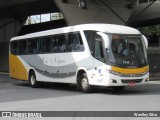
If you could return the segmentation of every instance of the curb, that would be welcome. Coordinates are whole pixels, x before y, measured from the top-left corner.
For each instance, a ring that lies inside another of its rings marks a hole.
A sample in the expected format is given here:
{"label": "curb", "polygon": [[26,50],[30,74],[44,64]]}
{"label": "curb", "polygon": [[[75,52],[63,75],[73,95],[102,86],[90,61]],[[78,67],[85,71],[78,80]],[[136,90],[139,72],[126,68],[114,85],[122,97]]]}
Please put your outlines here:
{"label": "curb", "polygon": [[160,77],[150,77],[149,81],[160,81]]}
{"label": "curb", "polygon": [[160,84],[160,81],[150,81],[147,83],[152,84]]}
{"label": "curb", "polygon": [[0,74],[8,74],[9,76],[9,73],[7,72],[0,72]]}

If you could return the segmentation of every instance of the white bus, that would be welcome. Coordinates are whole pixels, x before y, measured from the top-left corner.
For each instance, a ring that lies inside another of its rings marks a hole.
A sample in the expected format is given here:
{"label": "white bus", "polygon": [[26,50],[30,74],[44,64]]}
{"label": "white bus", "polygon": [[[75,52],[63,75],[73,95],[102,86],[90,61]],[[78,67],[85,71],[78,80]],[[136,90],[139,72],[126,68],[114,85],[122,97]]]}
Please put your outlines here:
{"label": "white bus", "polygon": [[93,85],[94,86],[107,86],[119,91],[123,90],[127,85],[132,86],[144,84],[149,80],[149,69],[146,50],[148,45],[147,40],[139,31],[133,28],[128,27],[124,26],[107,24],[84,24],[80,25],[56,29],[34,33],[16,37],[12,38],[10,42],[10,51],[9,55],[10,69],[10,77],[20,80],[28,80],[31,87],[37,87],[40,82],[45,82],[66,83],[77,84],[77,88],[84,92],[90,92]]}

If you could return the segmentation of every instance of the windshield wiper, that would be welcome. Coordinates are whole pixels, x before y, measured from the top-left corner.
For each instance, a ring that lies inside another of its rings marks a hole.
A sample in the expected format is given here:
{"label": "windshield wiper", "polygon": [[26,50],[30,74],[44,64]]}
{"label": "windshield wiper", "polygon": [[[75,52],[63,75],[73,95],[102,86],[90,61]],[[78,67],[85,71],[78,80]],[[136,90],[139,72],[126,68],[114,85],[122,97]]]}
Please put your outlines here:
{"label": "windshield wiper", "polygon": [[141,67],[142,63],[139,58],[137,55],[135,55],[137,54],[132,51],[130,51],[131,54],[135,56],[136,59],[139,63]]}

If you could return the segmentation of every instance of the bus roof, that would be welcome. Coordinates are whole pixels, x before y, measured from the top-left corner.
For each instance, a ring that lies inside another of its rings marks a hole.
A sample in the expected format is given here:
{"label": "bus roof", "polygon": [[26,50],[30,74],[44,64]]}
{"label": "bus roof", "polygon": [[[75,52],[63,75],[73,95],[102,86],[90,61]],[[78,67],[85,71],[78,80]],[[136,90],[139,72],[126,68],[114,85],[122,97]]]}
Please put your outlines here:
{"label": "bus roof", "polygon": [[103,32],[113,34],[124,34],[139,35],[141,34],[138,30],[130,27],[120,25],[108,24],[101,24],[95,23],[97,24],[85,24],[72,26],[61,28],[49,30],[38,32],[33,33],[24,35],[22,36],[15,37],[11,39],[11,41],[14,40],[29,38],[43,36],[58,34],[72,32],[77,31],[90,30]]}

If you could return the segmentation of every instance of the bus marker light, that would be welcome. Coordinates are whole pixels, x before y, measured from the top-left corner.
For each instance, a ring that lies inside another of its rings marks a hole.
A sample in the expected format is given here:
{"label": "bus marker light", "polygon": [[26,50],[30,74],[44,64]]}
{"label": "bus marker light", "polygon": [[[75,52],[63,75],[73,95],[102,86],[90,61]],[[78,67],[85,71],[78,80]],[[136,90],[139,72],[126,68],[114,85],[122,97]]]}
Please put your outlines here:
{"label": "bus marker light", "polygon": [[110,83],[113,83],[113,80],[111,78]]}
{"label": "bus marker light", "polygon": [[97,75],[95,74],[93,74],[92,73],[91,78],[93,78]]}
{"label": "bus marker light", "polygon": [[149,78],[148,78],[144,81],[147,82],[149,81]]}
{"label": "bus marker light", "polygon": [[110,83],[117,83],[117,81],[112,79],[111,81],[110,79]]}

